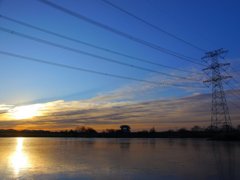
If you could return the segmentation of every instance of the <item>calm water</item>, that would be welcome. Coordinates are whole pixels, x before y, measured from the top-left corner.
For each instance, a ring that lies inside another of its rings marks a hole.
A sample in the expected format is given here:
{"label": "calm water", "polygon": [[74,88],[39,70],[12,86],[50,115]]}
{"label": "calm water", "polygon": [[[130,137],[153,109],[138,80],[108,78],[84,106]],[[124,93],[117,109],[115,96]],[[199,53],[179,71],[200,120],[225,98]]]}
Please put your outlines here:
{"label": "calm water", "polygon": [[240,179],[240,143],[232,142],[213,142],[202,140],[161,139],[85,139],[63,138],[0,138],[0,179],[41,179],[45,180],[52,179],[139,179],[229,179]]}

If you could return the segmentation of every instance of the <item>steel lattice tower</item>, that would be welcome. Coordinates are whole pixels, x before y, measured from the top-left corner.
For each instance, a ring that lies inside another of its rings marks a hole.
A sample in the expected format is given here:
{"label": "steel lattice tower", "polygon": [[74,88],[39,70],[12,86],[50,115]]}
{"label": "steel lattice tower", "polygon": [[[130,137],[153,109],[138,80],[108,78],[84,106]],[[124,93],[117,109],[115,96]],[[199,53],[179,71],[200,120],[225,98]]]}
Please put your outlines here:
{"label": "steel lattice tower", "polygon": [[211,84],[212,88],[212,98],[211,119],[211,128],[215,129],[220,128],[229,129],[231,126],[231,120],[228,107],[227,102],[224,91],[222,81],[226,80],[227,79],[232,77],[230,76],[225,76],[221,74],[223,68],[230,65],[230,63],[220,63],[219,60],[227,51],[222,49],[218,49],[210,52],[207,52],[203,58],[204,62],[208,64],[208,67],[202,70],[205,71],[210,72],[210,75],[211,74],[207,80],[203,81],[205,83]]}

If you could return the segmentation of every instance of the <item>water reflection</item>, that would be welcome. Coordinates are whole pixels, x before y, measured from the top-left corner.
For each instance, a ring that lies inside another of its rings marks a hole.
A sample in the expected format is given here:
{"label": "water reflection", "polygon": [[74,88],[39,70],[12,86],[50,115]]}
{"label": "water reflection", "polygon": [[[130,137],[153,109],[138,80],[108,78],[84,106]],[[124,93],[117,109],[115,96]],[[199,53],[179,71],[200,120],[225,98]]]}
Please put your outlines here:
{"label": "water reflection", "polygon": [[217,179],[228,180],[240,179],[240,142],[235,142],[229,143],[208,141],[200,139],[104,139],[68,138],[0,138],[0,179],[117,179],[197,179],[209,179],[213,180]]}
{"label": "water reflection", "polygon": [[220,145],[215,142],[212,142],[212,149],[213,155],[215,162],[216,169],[218,174],[218,178],[221,180],[230,179],[236,179],[235,176],[236,169],[235,164],[236,164],[235,159],[236,156],[235,151],[236,148],[234,144],[229,142],[230,143],[225,143]]}
{"label": "water reflection", "polygon": [[15,152],[10,156],[10,161],[12,169],[13,167],[14,173],[15,175],[19,175],[19,172],[24,169],[26,169],[30,167],[30,165],[27,154],[23,151],[24,143],[24,138],[20,138],[22,137],[18,138],[17,139]]}

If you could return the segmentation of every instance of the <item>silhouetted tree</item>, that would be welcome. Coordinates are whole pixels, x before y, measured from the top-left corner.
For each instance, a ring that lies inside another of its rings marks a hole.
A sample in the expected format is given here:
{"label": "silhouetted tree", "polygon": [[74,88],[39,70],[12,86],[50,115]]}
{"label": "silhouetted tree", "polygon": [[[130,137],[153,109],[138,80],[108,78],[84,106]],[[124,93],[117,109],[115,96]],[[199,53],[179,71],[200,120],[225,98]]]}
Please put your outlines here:
{"label": "silhouetted tree", "polygon": [[74,129],[78,132],[85,132],[86,131],[86,127],[84,126],[79,126]]}
{"label": "silhouetted tree", "polygon": [[122,133],[130,133],[131,132],[130,129],[131,129],[129,125],[121,125],[120,128]]}
{"label": "silhouetted tree", "polygon": [[184,133],[189,132],[184,128],[182,128],[177,131],[180,133]]}
{"label": "silhouetted tree", "polygon": [[106,129],[106,133],[110,134],[115,133],[116,133],[116,130],[112,129]]}
{"label": "silhouetted tree", "polygon": [[203,129],[198,126],[195,126],[191,128],[191,131],[196,132],[198,132],[202,130]]}
{"label": "silhouetted tree", "polygon": [[240,125],[238,125],[237,128],[238,131],[240,131]]}
{"label": "silhouetted tree", "polygon": [[89,136],[95,136],[97,133],[97,131],[90,127],[80,126],[78,127],[76,127],[75,130],[78,134],[82,134],[84,137],[84,135]]}
{"label": "silhouetted tree", "polygon": [[153,134],[153,133],[157,132],[156,131],[154,127],[152,128],[151,128],[149,132]]}
{"label": "silhouetted tree", "polygon": [[98,132],[94,129],[89,127],[90,128],[87,128],[86,132],[92,134],[96,134]]}

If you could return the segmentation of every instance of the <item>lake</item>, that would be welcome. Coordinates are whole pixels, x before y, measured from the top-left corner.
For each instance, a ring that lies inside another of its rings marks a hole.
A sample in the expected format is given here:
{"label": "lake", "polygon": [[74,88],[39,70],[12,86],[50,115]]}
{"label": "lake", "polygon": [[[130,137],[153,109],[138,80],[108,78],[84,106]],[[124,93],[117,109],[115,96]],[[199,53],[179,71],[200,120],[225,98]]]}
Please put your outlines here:
{"label": "lake", "polygon": [[189,179],[225,179],[227,180],[240,179],[240,142],[218,142],[208,141],[201,139],[120,139],[60,138],[0,138],[0,179],[40,179],[44,180],[55,179],[128,179]]}

